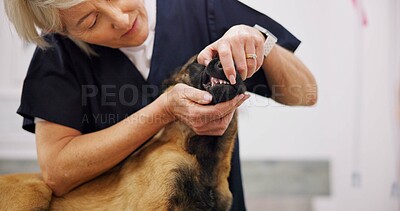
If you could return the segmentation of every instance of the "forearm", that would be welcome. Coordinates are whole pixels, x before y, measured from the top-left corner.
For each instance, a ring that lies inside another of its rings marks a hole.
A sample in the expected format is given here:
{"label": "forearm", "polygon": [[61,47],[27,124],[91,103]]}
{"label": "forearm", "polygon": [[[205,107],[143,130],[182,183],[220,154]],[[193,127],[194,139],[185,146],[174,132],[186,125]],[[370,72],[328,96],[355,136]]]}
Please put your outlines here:
{"label": "forearm", "polygon": [[[172,120],[162,109],[162,107],[158,105],[162,99],[157,99],[155,102],[149,105],[113,126],[106,129],[88,134],[65,137],[47,147],[52,147],[51,151],[45,152],[39,152],[39,161],[43,161],[41,166],[46,181],[54,191],[56,195],[63,195],[79,185],[90,180],[115,166],[129,155],[147,140]],[[37,135],[46,134],[57,133],[59,124],[51,127],[47,127],[45,131],[37,131]],[[46,150],[46,146],[38,147],[38,149]],[[47,157],[40,159],[41,154]]]}
{"label": "forearm", "polygon": [[314,105],[317,100],[317,87],[316,82],[313,76],[306,66],[291,52],[277,45],[275,46],[264,61],[262,66],[265,72],[266,77],[272,92],[272,98],[277,102],[288,105]]}

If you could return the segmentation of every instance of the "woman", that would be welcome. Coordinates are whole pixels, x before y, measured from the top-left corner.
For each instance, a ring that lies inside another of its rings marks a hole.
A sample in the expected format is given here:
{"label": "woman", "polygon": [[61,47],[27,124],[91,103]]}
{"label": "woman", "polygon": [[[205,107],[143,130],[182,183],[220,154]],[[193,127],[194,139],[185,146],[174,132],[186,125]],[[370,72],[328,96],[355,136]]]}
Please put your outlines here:
{"label": "woman", "polygon": [[[297,39],[276,22],[235,0],[199,0],[193,1],[179,0],[33,0],[5,0],[6,13],[20,36],[26,41],[38,44],[25,80],[21,103],[18,113],[24,117],[23,128],[36,134],[38,159],[45,182],[51,187],[55,195],[60,196],[107,171],[120,162],[167,124],[176,120],[184,121],[199,135],[220,135],[226,129],[235,109],[248,99],[249,95],[241,95],[230,101],[212,106],[207,105],[213,96],[205,92],[180,84],[162,95],[161,83],[177,67],[183,64],[190,57],[199,52],[198,61],[205,65],[215,56],[219,56],[225,72],[231,83],[235,83],[235,67],[246,82],[248,90],[285,104],[302,105],[313,105],[316,101],[316,90],[309,91],[310,87],[315,87],[315,80],[306,67],[292,53],[300,43]],[[229,180],[234,199],[232,210],[245,210],[240,172],[238,144],[236,143]],[[264,52],[265,35],[253,27],[256,23],[271,31],[278,39],[278,43],[269,52]],[[37,28],[41,30],[41,35],[37,35]]]}

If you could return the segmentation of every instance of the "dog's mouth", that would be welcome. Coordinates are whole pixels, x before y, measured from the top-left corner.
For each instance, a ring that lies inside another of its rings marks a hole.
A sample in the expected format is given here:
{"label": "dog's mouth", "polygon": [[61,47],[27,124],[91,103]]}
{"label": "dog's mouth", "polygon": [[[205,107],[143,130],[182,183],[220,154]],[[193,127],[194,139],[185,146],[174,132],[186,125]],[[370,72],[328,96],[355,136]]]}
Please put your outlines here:
{"label": "dog's mouth", "polygon": [[[226,79],[225,75],[222,75],[223,78],[224,76],[224,79],[218,78],[216,77],[220,77],[222,76],[220,75],[216,76],[215,71],[207,71],[207,67],[206,69],[203,73],[203,81],[202,79],[203,85],[202,83],[203,88],[207,91],[210,91],[210,89],[216,86],[220,86],[231,85],[230,82]],[[218,71],[220,68],[222,71],[222,66],[220,62],[221,61],[216,61],[215,64],[211,64],[215,67],[211,67],[215,69],[214,70]],[[215,76],[215,77],[212,76],[213,72]]]}
{"label": "dog's mouth", "polygon": [[213,95],[213,99],[212,104],[215,104],[227,101],[232,99],[236,96],[245,92],[245,85],[237,72],[236,77],[236,84],[232,85],[226,77],[221,64],[219,58],[215,58],[205,67],[202,72],[197,72],[197,77],[193,77],[192,80],[193,85],[198,88],[207,91]]}

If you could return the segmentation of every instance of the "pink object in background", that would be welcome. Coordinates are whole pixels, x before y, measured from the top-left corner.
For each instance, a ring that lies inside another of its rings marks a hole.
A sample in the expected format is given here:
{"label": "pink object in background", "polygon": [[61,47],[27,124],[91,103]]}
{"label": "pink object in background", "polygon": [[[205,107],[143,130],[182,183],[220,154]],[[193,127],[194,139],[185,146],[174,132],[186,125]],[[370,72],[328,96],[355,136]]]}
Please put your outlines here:
{"label": "pink object in background", "polygon": [[362,0],[352,0],[352,2],[354,6],[360,14],[361,18],[362,24],[364,27],[368,25],[368,21],[366,13],[362,4]]}

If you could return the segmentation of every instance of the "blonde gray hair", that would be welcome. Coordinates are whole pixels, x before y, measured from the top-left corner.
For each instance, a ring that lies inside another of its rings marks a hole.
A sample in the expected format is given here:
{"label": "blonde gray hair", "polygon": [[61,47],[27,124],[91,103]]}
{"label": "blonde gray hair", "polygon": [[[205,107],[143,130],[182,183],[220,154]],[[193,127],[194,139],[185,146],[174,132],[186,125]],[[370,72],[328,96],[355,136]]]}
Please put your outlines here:
{"label": "blonde gray hair", "polygon": [[[51,33],[59,33],[68,36],[65,32],[64,25],[63,25],[59,11],[63,9],[67,9],[85,1],[86,0],[4,0],[4,7],[9,20],[14,26],[19,36],[26,42],[35,44],[42,48],[51,47],[43,38],[44,35]],[[72,40],[87,54],[95,54],[88,44],[82,41],[69,37]]]}

